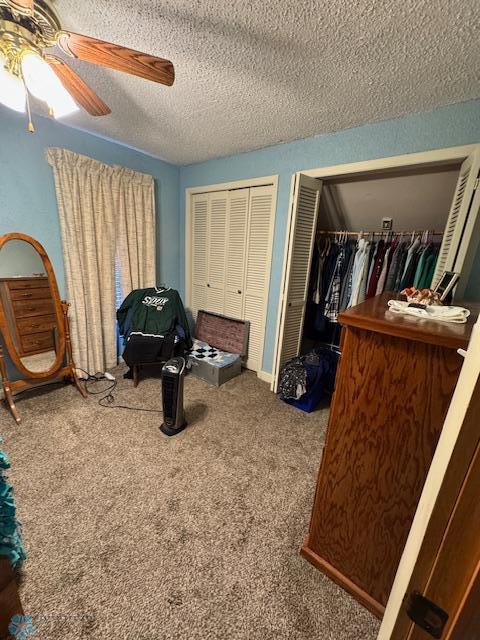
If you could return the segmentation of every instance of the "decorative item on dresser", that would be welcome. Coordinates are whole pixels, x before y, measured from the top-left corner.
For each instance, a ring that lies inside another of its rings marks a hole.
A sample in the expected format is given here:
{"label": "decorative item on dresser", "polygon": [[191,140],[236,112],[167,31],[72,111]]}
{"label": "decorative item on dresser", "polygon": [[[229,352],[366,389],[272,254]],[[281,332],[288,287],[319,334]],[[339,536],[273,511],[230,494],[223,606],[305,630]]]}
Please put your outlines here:
{"label": "decorative item on dresser", "polygon": [[34,238],[19,232],[0,236],[0,372],[5,399],[16,421],[21,421],[13,399],[14,394],[36,386],[63,378],[75,384],[82,395],[86,395],[79,384],[73,361],[68,320],[68,303],[60,299],[56,280],[51,263],[44,249]]}
{"label": "decorative item on dresser", "polygon": [[348,591],[377,616],[382,617],[431,462],[462,364],[462,357],[456,351],[467,347],[477,313],[471,313],[466,324],[451,324],[395,315],[388,311],[387,302],[396,295],[386,292],[340,314],[339,321],[342,325],[341,356],[308,535],[301,551],[308,560]]}

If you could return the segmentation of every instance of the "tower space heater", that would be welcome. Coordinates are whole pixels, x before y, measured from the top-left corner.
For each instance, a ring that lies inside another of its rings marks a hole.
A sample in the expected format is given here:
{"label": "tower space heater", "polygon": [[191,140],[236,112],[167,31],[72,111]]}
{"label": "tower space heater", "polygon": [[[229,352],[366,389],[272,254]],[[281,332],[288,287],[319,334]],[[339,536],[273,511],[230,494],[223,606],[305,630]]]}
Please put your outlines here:
{"label": "tower space heater", "polygon": [[186,361],[183,357],[175,357],[166,362],[162,369],[162,395],[163,413],[164,421],[160,428],[163,433],[168,436],[173,436],[182,431],[187,425],[185,420],[183,396],[184,380]]}

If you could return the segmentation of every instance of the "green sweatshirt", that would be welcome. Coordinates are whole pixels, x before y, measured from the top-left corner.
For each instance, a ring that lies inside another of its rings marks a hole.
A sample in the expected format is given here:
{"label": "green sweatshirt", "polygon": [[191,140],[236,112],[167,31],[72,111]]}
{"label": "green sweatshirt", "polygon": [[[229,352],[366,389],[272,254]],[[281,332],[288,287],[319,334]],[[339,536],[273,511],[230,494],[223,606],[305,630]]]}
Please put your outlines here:
{"label": "green sweatshirt", "polygon": [[191,347],[192,343],[187,319],[182,301],[177,291],[170,288],[152,288],[134,290],[128,295],[117,312],[117,319],[119,323],[120,332],[122,336],[134,334],[162,337],[176,329],[178,324],[184,330],[187,347]]}

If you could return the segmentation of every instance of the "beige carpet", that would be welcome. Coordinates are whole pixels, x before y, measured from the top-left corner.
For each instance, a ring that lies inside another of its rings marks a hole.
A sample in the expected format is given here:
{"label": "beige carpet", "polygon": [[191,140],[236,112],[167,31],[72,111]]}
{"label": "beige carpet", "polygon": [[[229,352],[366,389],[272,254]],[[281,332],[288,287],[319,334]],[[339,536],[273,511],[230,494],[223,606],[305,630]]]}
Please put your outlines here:
{"label": "beige carpet", "polygon": [[[1,430],[12,465],[11,475],[29,557],[24,567],[22,596],[26,611],[33,616],[40,639],[165,640],[374,640],[379,624],[368,612],[302,558],[298,552],[307,530],[315,480],[320,460],[327,415],[326,408],[308,416],[283,404],[252,373],[247,373],[217,389],[190,376],[186,380],[186,406],[190,427],[171,440],[159,432],[160,415],[101,408],[93,396],[84,401],[72,386],[32,392],[17,401],[24,421],[17,427],[3,406],[0,410]],[[157,379],[144,380],[136,390],[122,378],[116,401],[160,409],[160,385]]]}

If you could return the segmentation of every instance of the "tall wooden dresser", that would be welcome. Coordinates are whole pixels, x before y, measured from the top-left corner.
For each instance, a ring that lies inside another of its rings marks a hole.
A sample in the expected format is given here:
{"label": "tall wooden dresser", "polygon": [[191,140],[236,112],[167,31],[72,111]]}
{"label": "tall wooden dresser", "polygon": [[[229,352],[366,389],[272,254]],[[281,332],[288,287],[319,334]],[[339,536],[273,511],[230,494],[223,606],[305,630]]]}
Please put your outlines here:
{"label": "tall wooden dresser", "polygon": [[7,322],[9,326],[20,356],[26,356],[44,352],[53,349],[55,345],[55,329],[57,324],[54,304],[50,289],[48,277],[33,277],[20,277],[0,278],[0,294],[4,308]]}
{"label": "tall wooden dresser", "polygon": [[325,446],[318,478],[309,532],[301,552],[308,560],[352,594],[378,617],[382,616],[462,364],[462,358],[456,350],[467,347],[476,313],[472,313],[467,324],[455,325],[393,314],[387,310],[387,301],[397,295],[385,293],[340,314],[339,321],[342,325],[342,351],[331,409]]}

